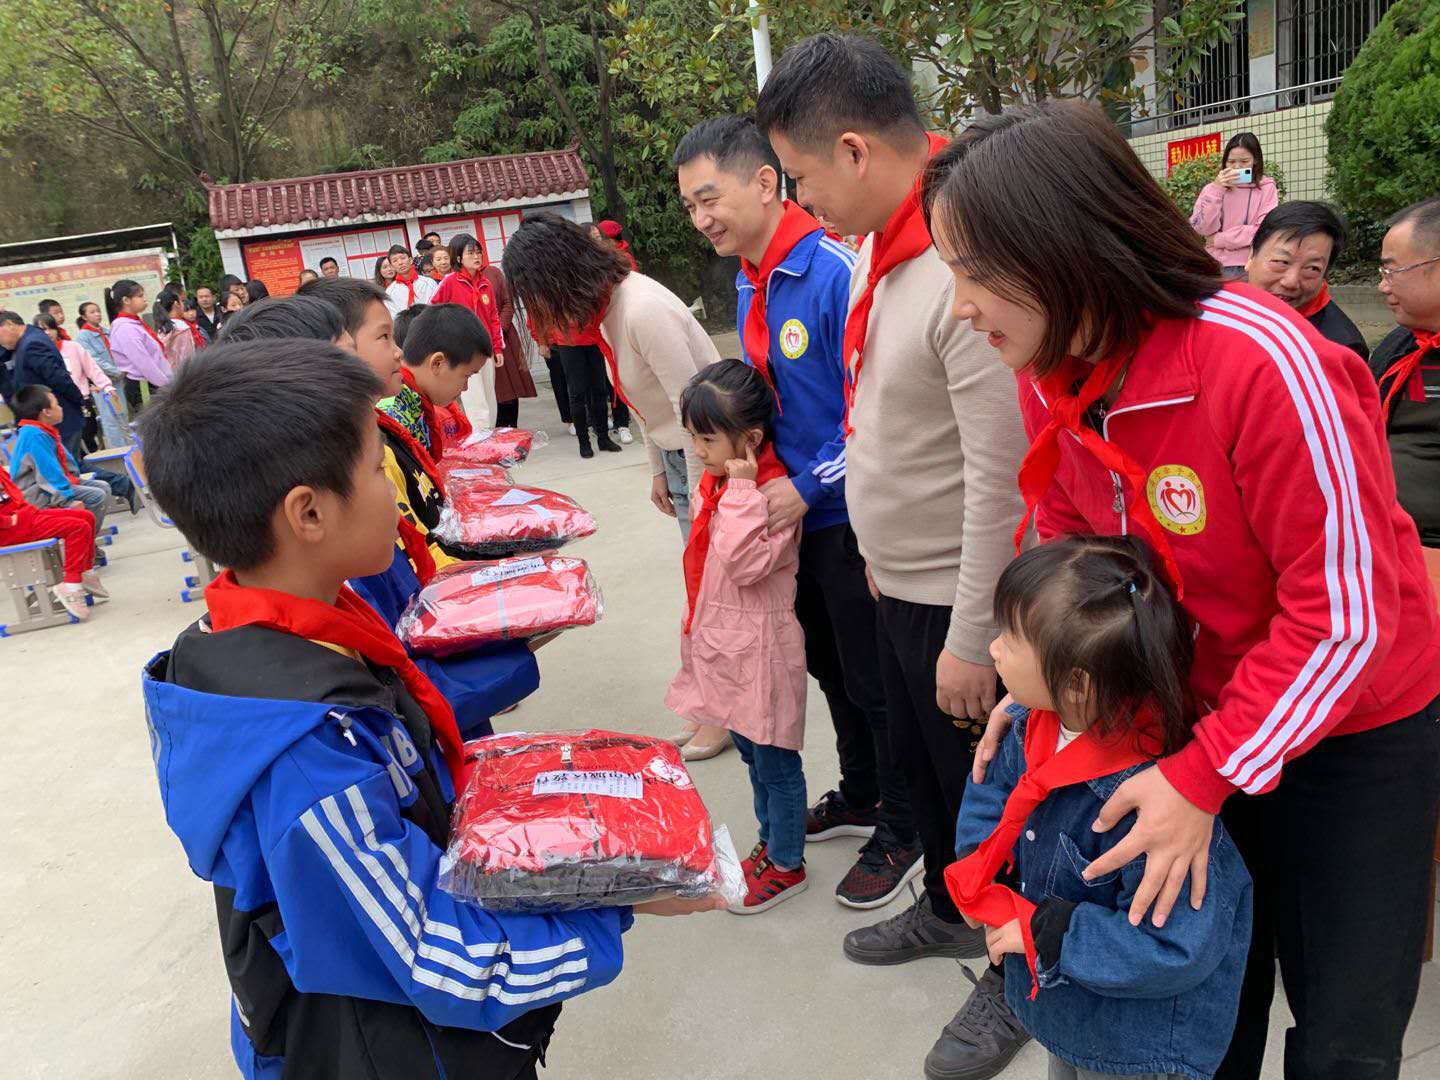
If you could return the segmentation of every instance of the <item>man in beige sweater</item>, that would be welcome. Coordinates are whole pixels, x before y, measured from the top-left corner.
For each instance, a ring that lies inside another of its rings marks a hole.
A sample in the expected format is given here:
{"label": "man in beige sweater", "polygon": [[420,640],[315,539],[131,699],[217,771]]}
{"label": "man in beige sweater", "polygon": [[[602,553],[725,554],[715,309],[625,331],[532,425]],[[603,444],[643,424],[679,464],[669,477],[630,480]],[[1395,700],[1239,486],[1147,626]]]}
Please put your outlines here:
{"label": "man in beige sweater", "polygon": [[[845,954],[858,963],[889,965],[928,955],[975,959],[985,955],[984,931],[967,928],[945,889],[943,871],[954,859],[955,824],[975,748],[997,696],[997,677],[987,648],[997,633],[991,612],[994,584],[1013,554],[1013,532],[1024,511],[1015,480],[1026,446],[1014,382],[985,340],[951,315],[954,279],[932,246],[918,202],[918,177],[944,140],[925,132],[904,71],[878,44],[860,37],[820,34],[792,45],[773,69],[757,103],[757,119],[796,185],[797,201],[844,233],[868,234],[854,272],[845,344],[852,396],[847,452],[849,512],[879,600],[878,637],[893,749],[907,776],[915,825],[925,850],[925,893],[907,912],[847,935]],[[1003,983],[989,974],[925,1060],[931,1080],[974,1080],[998,1073],[1027,1037],[1003,1002]]]}

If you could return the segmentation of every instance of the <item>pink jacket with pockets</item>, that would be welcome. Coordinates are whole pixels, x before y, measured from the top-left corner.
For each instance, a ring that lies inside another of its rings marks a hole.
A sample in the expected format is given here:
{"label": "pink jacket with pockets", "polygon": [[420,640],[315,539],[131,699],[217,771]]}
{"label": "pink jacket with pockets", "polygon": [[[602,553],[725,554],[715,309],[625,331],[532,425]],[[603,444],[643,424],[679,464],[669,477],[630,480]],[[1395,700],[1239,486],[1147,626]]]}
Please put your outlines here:
{"label": "pink jacket with pockets", "polygon": [[1266,215],[1278,205],[1278,190],[1273,179],[1263,175],[1255,186],[1229,187],[1213,182],[1206,185],[1198,196],[1190,219],[1192,226],[1206,241],[1207,250],[1225,267],[1242,266],[1248,261],[1254,236]]}
{"label": "pink jacket with pockets", "polygon": [[803,742],[807,677],[803,634],[794,612],[798,561],[798,525],[773,535],[767,531],[768,502],[752,480],[729,480],[721,491],[710,525],[710,545],[696,601],[690,634],[681,636],[681,670],[670,685],[665,705],[683,718],[699,723],[720,725],[759,744],[801,750]]}

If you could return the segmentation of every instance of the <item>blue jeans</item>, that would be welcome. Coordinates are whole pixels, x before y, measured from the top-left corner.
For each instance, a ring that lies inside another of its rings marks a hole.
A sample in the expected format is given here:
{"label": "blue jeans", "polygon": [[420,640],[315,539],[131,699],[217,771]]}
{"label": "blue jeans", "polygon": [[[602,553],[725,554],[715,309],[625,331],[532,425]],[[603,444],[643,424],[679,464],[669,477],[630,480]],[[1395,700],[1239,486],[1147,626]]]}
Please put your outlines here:
{"label": "blue jeans", "polygon": [[797,751],[755,743],[732,732],[733,741],[749,772],[761,842],[767,844],[770,860],[782,869],[797,870],[803,863],[807,809],[806,789],[801,756]]}
{"label": "blue jeans", "polygon": [[683,450],[662,450],[661,453],[663,460],[668,489],[683,538],[688,544],[691,517],[690,512],[689,483],[685,455]]}

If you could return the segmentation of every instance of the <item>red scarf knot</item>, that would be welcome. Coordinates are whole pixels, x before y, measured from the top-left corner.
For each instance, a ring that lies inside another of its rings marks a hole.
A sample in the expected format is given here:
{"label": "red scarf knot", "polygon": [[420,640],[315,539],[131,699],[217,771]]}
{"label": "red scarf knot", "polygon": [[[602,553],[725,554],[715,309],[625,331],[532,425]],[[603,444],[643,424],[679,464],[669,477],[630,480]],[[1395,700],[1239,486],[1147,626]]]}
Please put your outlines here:
{"label": "red scarf knot", "polygon": [[407,307],[412,306],[416,303],[415,290],[414,286],[419,275],[413,264],[407,274],[396,274],[394,280],[407,287]]}
{"label": "red scarf knot", "polygon": [[743,328],[743,347],[747,357],[774,392],[775,386],[769,363],[770,339],[767,318],[767,289],[770,278],[800,241],[822,228],[817,220],[796,203],[786,199],[781,220],[769,243],[758,267],[747,260],[741,259],[741,269],[754,291]]}
{"label": "red scarf knot", "polygon": [[1311,300],[1297,309],[1298,314],[1303,317],[1309,319],[1322,310],[1330,303],[1331,298],[1327,281],[1323,281],[1320,290]]}
{"label": "red scarf knot", "polygon": [[1421,369],[1421,360],[1429,352],[1440,348],[1440,331],[1429,333],[1413,331],[1417,348],[1396,361],[1380,378],[1381,388],[1389,381],[1389,389],[1385,396],[1380,414],[1382,434],[1389,419],[1394,401],[1403,386],[1407,389],[1407,399],[1416,402],[1425,402],[1425,394]]}

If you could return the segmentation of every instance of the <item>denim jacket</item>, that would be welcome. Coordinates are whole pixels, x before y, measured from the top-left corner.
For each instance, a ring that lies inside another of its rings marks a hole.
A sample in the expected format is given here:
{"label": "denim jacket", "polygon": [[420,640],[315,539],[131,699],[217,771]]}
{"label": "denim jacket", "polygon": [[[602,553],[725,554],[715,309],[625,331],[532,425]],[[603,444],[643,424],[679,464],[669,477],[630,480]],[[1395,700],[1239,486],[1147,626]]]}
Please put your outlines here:
{"label": "denim jacket", "polygon": [[[1103,804],[1124,780],[1154,763],[1144,763],[1104,777],[1054,790],[1030,817],[1014,851],[1014,886],[1038,908],[1032,923],[1039,952],[1039,994],[1031,1001],[1031,978],[1023,954],[1005,956],[1006,999],[1024,1027],[1054,1055],[1074,1066],[1108,1075],[1169,1074],[1211,1080],[1232,1036],[1251,932],[1252,883],[1240,855],[1217,818],[1211,843],[1206,898],[1199,912],[1190,907],[1188,882],[1164,927],[1157,929],[1147,917],[1139,928],[1130,926],[1126,913],[1144,872],[1144,857],[1090,883],[1080,876],[1086,866],[1126,837],[1135,820],[1133,813],[1105,834],[1090,829]],[[988,837],[1000,819],[1005,801],[1024,771],[1024,717],[1017,720],[981,784],[968,783],[957,825],[957,853],[968,854]]]}

